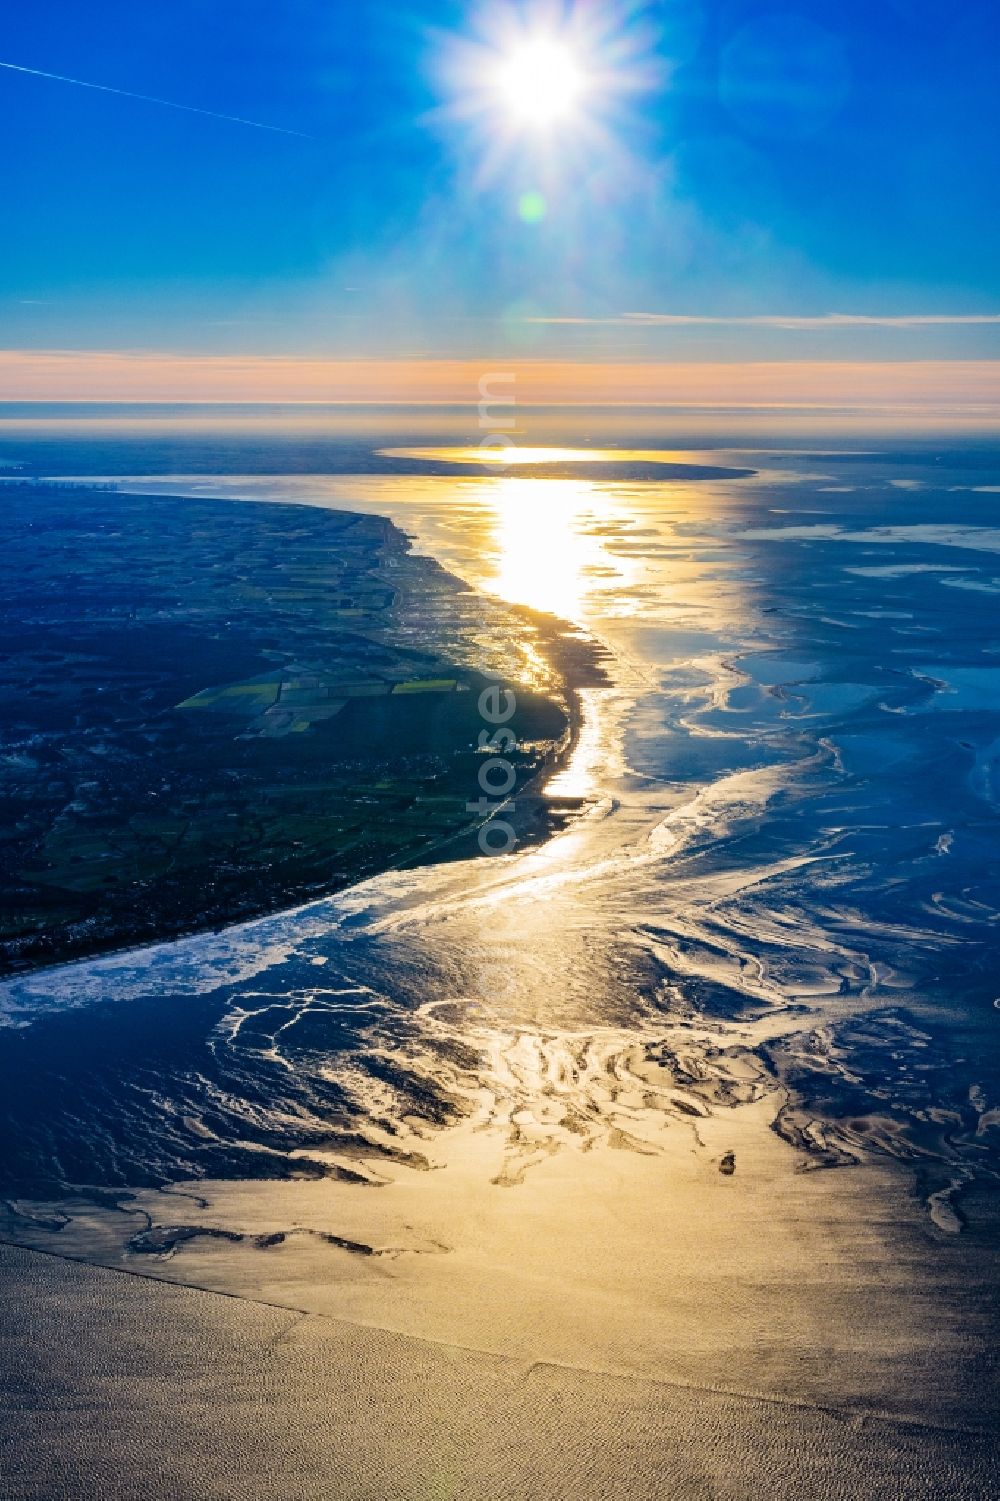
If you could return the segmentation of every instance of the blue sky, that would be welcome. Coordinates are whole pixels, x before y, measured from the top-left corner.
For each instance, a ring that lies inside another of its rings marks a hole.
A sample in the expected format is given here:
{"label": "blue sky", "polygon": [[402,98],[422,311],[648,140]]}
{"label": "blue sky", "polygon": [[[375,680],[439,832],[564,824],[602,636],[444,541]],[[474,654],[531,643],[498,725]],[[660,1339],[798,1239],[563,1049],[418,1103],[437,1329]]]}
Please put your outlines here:
{"label": "blue sky", "polygon": [[[860,0],[775,4],[746,0],[581,6],[636,87],[580,104],[584,116],[547,140],[453,108],[455,39],[496,40],[501,5],[415,4],[173,0],[172,4],[41,0],[6,14],[0,60],[301,133],[290,135],[0,68],[5,230],[0,239],[0,344],[8,348],[123,348],[316,355],[474,353],[510,347],[521,353],[647,358],[897,358],[995,355],[997,324],[777,326],[726,320],[788,314],[964,315],[1000,312],[997,9],[977,0]],[[635,313],[720,319],[704,325],[622,317]],[[545,216],[524,222],[525,194],[542,191]],[[475,99],[475,69],[462,85]]]}

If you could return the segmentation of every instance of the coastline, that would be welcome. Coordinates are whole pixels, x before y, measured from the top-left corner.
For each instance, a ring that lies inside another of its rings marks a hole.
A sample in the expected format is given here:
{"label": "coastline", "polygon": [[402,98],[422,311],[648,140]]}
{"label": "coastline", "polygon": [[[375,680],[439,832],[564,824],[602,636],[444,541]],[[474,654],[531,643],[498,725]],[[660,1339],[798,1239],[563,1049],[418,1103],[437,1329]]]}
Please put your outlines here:
{"label": "coastline", "polygon": [[[489,600],[432,558],[413,553],[411,540],[388,516],[372,516],[343,507],[336,513],[347,525],[362,520],[379,525],[384,533],[373,574],[395,593],[385,621],[370,621],[376,639],[417,636],[434,648],[440,661],[447,660],[449,645],[458,647],[458,659],[468,672],[476,673],[477,642],[461,640],[461,631],[474,623],[466,606],[454,621],[447,616],[454,602],[472,594],[480,610],[489,612],[491,630],[498,641],[522,629],[532,678],[528,692],[544,694],[566,717],[566,729],[537,766],[515,789],[518,807],[512,821],[522,848],[545,840],[574,810],[572,800],[549,804],[542,794],[546,782],[555,776],[573,754],[580,728],[580,687],[606,682],[602,648],[569,623],[522,607]],[[381,861],[341,878],[301,881],[298,892],[286,876],[270,898],[259,881],[251,893],[199,920],[162,914],[155,932],[147,932],[153,920],[135,918],[131,935],[120,919],[111,919],[108,932],[94,917],[70,925],[72,951],[57,959],[49,956],[60,935],[43,929],[6,939],[0,978],[16,978],[60,968],[64,964],[139,951],[206,932],[224,933],[228,927],[294,910],[391,870],[414,869],[443,860],[470,858],[478,853],[477,835],[485,820],[467,821],[436,838],[431,833],[418,847],[386,852]],[[158,506],[178,504],[204,508],[205,503],[183,495],[113,492],[110,486],[11,482],[19,500],[83,495],[104,502],[119,496],[130,506],[150,499]],[[248,500],[233,497],[210,501],[208,505],[244,508],[245,516],[271,522],[272,516]],[[512,672],[518,652],[507,643],[507,681],[519,686]],[[301,606],[308,627],[311,603]],[[146,899],[155,912],[155,895]]]}
{"label": "coastline", "polygon": [[[960,1237],[950,1233],[913,1196],[913,1157],[877,1154],[855,1118],[857,1160],[808,1172],[841,1141],[796,1142],[776,1129],[792,1090],[768,1063],[765,1045],[784,1030],[804,1047],[848,1015],[872,1010],[876,978],[848,943],[808,974],[804,1002],[790,1006],[762,965],[703,1011],[660,989],[676,974],[702,979],[691,953],[729,893],[797,873],[818,851],[727,858],[780,790],[812,758],[663,785],[625,769],[612,689],[592,783],[625,800],[604,820],[600,810],[511,861],[444,864],[377,876],[330,899],[162,950],[165,965],[122,954],[79,975],[80,997],[51,991],[54,1005],[98,1004],[92,1024],[114,1038],[113,994],[166,1027],[189,1011],[202,988],[232,986],[235,1002],[213,1045],[225,1050],[245,1027],[271,1109],[286,1131],[282,1085],[310,1066],[308,1055],[253,1041],[254,1005],[278,999],[295,1027],[340,1004],[338,984],[399,1005],[362,1040],[373,1074],[330,1062],[329,1073],[358,1084],[350,1136],[284,1142],[284,1178],[191,1173],[162,1184],[60,1200],[11,1200],[3,1236],[88,1263],[65,1278],[19,1261],[31,1300],[52,1276],[70,1303],[81,1280],[123,1307],[140,1348],[143,1312],[194,1299],[192,1346],[203,1350],[210,1326],[228,1340],[264,1305],[272,1321],[253,1354],[267,1382],[280,1369],[291,1409],[309,1404],[349,1348],[360,1352],[339,1411],[326,1413],[325,1451],[359,1455],[349,1405],[360,1390],[388,1470],[384,1495],[416,1500],[438,1493],[406,1446],[399,1383],[418,1422],[447,1405],[456,1366],[469,1372],[463,1401],[525,1437],[508,1450],[491,1494],[530,1498],[555,1462],[549,1495],[745,1499],[748,1453],[765,1455],[758,1492],[803,1498],[980,1497],[989,1481],[994,1205],[983,1194]],[[545,1455],[531,1441],[531,1399],[550,1401],[602,1436],[581,1470],[578,1441],[548,1433]],[[694,687],[681,680],[677,713],[725,700],[703,655]],[[153,1385],[183,1380],[184,1350],[144,1352]],[[526,1398],[524,1417],[511,1414],[484,1373],[499,1361]],[[265,1471],[286,1412],[281,1405],[245,1451]],[[455,1454],[439,1494],[475,1497],[479,1481]],[[310,1373],[286,1371],[274,1349],[304,1353],[298,1337],[323,1346]],[[237,1495],[246,1458],[224,1473],[207,1460],[214,1496]],[[619,888],[627,912],[655,911],[660,928],[615,926]],[[375,1393],[365,1380],[390,1345],[396,1376]],[[710,1444],[698,1423],[720,1403],[732,1404]],[[735,960],[711,929],[711,975]],[[583,759],[584,727],[579,711],[565,750]],[[338,1480],[338,1495],[369,1497],[370,1481]],[[231,1371],[217,1377],[223,1407],[241,1387]],[[754,930],[755,954],[788,931]],[[168,1469],[182,1465],[167,1416]],[[128,1291],[107,1293],[107,1278],[125,1270]],[[329,1481],[319,1476],[301,1495],[329,1495]],[[690,1393],[692,1424],[678,1412],[679,1392]],[[212,1294],[225,1294],[225,1313],[207,1311]],[[44,1416],[30,1418],[45,1452]],[[605,903],[607,943],[594,919]]]}

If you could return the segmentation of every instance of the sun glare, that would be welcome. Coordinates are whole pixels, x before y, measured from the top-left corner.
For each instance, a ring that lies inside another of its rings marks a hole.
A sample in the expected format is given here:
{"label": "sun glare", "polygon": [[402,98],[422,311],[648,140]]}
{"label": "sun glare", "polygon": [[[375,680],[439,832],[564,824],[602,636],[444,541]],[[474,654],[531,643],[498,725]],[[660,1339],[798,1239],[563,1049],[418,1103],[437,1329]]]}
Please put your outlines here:
{"label": "sun glare", "polygon": [[471,184],[474,188],[518,178],[530,168],[532,175],[515,184],[511,199],[523,224],[539,224],[560,202],[565,213],[568,195],[557,190],[572,185],[601,158],[607,180],[623,181],[635,167],[628,143],[635,118],[631,102],[654,85],[656,74],[645,29],[625,14],[630,7],[595,4],[590,0],[529,0],[517,5],[480,0],[468,31],[442,38],[433,66],[445,101],[432,118],[460,127],[455,137],[465,163],[470,140],[478,161]]}
{"label": "sun glare", "polygon": [[568,45],[556,39],[534,38],[517,44],[501,62],[496,72],[496,83],[505,108],[518,123],[533,126],[548,126],[572,116],[585,90],[586,80],[581,64]]}

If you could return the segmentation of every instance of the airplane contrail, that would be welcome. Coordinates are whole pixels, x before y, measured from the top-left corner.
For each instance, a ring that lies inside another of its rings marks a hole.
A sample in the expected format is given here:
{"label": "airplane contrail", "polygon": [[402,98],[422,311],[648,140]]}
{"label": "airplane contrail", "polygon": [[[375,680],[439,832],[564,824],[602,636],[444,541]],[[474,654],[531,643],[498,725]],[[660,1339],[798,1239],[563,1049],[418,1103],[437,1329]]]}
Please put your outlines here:
{"label": "airplane contrail", "polygon": [[60,81],[93,90],[109,93],[182,111],[268,131],[309,139],[315,139],[306,133],[288,128],[163,99],[114,87],[57,74],[0,60],[0,68],[54,81]]}

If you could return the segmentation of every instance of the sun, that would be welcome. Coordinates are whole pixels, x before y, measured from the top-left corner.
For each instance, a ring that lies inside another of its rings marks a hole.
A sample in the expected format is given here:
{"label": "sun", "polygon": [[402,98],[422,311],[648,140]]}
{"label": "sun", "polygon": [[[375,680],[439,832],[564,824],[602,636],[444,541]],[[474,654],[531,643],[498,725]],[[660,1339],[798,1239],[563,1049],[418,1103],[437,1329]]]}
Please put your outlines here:
{"label": "sun", "polygon": [[579,59],[570,45],[556,38],[537,37],[518,42],[502,58],[496,68],[495,83],[504,109],[516,123],[527,126],[546,127],[568,119],[574,115],[586,89],[586,75]]}
{"label": "sun", "polygon": [[448,125],[472,191],[518,176],[511,197],[524,224],[535,224],[545,216],[546,203],[559,201],[558,186],[582,181],[599,157],[605,168],[603,182],[626,180],[637,168],[628,141],[639,121],[635,103],[659,80],[659,65],[651,52],[649,32],[631,14],[646,8],[584,0],[467,0],[472,13],[468,30],[433,37],[431,64],[443,103],[428,115],[428,123]]}

